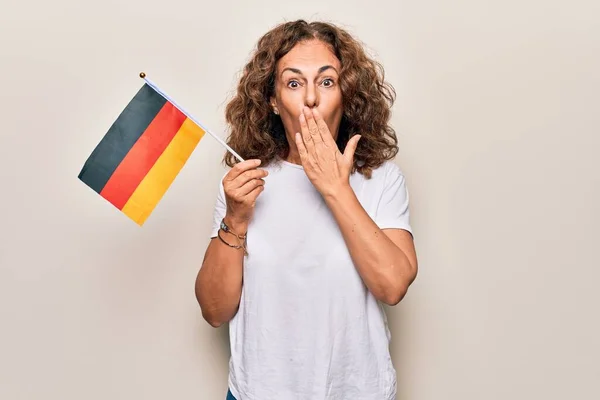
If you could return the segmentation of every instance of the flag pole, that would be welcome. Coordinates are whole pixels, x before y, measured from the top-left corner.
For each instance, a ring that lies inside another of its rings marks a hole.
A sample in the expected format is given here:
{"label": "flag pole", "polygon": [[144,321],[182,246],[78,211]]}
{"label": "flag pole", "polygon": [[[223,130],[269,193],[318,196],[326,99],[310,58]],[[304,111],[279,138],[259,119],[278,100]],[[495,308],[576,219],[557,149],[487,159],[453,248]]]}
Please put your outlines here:
{"label": "flag pole", "polygon": [[171,98],[164,92],[158,88],[156,84],[147,78],[145,73],[141,72],[139,75],[146,83],[161,95],[168,101],[172,103],[176,107],[188,118],[202,128],[206,132],[208,133],[230,152],[241,162],[245,160],[239,155],[229,146],[220,138],[207,129],[199,122],[194,118],[186,111],[181,107]]}

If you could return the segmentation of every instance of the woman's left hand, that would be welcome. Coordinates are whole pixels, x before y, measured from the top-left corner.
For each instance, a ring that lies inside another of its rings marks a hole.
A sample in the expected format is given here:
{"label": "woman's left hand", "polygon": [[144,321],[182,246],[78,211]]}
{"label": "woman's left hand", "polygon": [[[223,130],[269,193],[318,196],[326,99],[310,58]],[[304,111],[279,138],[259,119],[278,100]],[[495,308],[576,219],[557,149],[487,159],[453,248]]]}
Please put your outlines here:
{"label": "woman's left hand", "polygon": [[317,110],[304,107],[303,112],[300,116],[301,133],[296,133],[295,140],[304,170],[310,180],[318,191],[324,196],[329,196],[335,194],[349,184],[349,177],[352,169],[355,150],[361,135],[356,135],[349,140],[342,155],[325,122]]}

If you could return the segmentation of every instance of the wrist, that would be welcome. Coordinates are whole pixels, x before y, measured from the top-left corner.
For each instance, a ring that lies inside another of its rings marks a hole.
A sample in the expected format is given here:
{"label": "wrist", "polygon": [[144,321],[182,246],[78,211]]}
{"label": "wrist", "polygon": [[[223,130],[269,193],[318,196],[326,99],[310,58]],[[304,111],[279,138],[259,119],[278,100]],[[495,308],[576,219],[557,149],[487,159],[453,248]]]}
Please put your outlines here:
{"label": "wrist", "polygon": [[328,190],[323,192],[322,195],[326,202],[329,202],[335,200],[339,200],[348,196],[354,195],[354,192],[352,188],[349,183],[343,183],[331,188]]}
{"label": "wrist", "polygon": [[230,215],[226,214],[223,220],[232,232],[238,235],[245,235],[248,229],[249,221],[237,218]]}

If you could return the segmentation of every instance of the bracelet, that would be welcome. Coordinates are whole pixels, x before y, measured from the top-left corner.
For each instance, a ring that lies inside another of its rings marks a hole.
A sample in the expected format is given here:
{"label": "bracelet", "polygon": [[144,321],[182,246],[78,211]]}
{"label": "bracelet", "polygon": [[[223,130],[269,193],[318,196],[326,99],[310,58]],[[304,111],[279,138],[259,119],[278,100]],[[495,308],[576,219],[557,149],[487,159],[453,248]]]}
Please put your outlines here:
{"label": "bracelet", "polygon": [[[225,224],[224,220],[222,220],[220,228],[217,233],[218,238],[219,238],[222,242],[230,247],[238,249],[242,248],[244,250],[244,254],[247,255],[248,254],[246,244],[247,246],[247,241],[246,236],[248,235],[238,235],[229,229],[229,227]],[[231,244],[224,240],[220,234],[221,230],[227,233],[229,233],[235,236],[241,244],[242,245],[235,245]]]}
{"label": "bracelet", "polygon": [[238,249],[243,248],[243,246],[239,245],[234,245],[229,243],[223,239],[220,233],[221,229],[219,229],[219,231],[217,233],[218,238],[225,244],[229,246],[230,247]]}
{"label": "bracelet", "polygon": [[245,240],[246,238],[246,234],[242,235],[239,235],[232,231],[226,223],[225,224],[224,217],[221,221],[220,227],[224,232],[232,234],[238,238],[240,240]]}

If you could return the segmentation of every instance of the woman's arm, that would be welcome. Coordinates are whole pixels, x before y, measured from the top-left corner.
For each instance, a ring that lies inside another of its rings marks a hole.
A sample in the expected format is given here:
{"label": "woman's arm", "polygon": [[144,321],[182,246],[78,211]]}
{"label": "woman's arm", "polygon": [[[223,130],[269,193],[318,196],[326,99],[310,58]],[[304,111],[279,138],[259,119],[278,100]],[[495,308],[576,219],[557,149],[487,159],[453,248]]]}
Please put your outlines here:
{"label": "woman's arm", "polygon": [[[217,237],[212,239],[207,249],[195,283],[195,293],[205,319],[212,327],[217,327],[230,320],[234,317],[238,309],[242,288],[244,249],[231,247]],[[238,235],[246,234],[254,209],[257,198],[264,189],[264,178],[268,175],[267,171],[258,168],[261,160],[248,160],[237,164],[226,174],[222,181],[223,190],[219,192],[215,214],[215,231],[228,243],[235,246],[241,244],[235,236],[218,229],[222,218],[231,231]]]}
{"label": "woman's arm", "polygon": [[339,226],[357,270],[370,292],[379,300],[390,305],[394,305],[400,302],[405,295],[411,283],[415,280],[417,273],[417,258],[412,236],[408,231],[401,229],[380,229],[360,204],[350,185],[346,185],[334,195],[326,195],[324,198]]}
{"label": "woman's arm", "polygon": [[[417,269],[417,261],[412,236],[408,231],[401,229],[381,230],[362,207],[348,182],[353,163],[354,154],[360,138],[359,134],[350,138],[343,154],[339,151],[327,125],[316,108],[310,110],[306,106],[300,116],[301,133],[297,133],[295,142],[307,176],[326,201],[341,230],[351,256],[364,283],[377,299],[391,305],[397,304],[405,295],[409,286],[416,279]],[[397,194],[391,193],[395,204],[401,198],[394,198]],[[390,207],[398,207],[397,203]]]}
{"label": "woman's arm", "polygon": [[[231,247],[222,242],[219,238],[212,238],[207,249],[199,272],[197,276],[195,287],[195,293],[205,319],[211,326],[217,327],[230,320],[234,317],[238,309],[242,288],[243,250]],[[243,223],[237,224],[226,217],[224,222],[235,232],[246,232],[248,225]],[[231,244],[237,244],[237,239],[231,235],[225,235],[221,232],[225,240]]]}

